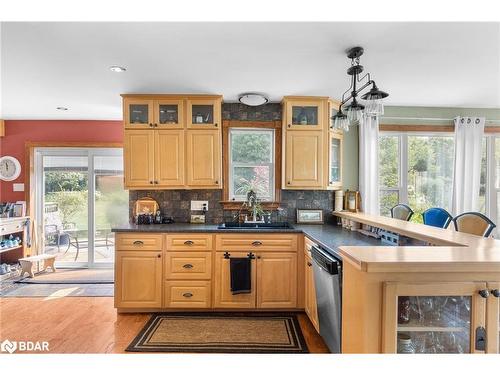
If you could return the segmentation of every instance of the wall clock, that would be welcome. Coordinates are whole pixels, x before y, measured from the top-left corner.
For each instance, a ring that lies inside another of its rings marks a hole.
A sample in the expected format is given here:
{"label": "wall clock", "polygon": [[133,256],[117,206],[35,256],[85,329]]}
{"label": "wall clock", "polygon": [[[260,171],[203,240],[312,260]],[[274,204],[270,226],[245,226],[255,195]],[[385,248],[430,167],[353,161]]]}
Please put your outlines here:
{"label": "wall clock", "polygon": [[21,170],[21,166],[19,161],[15,158],[11,156],[4,156],[0,158],[0,179],[6,181],[12,181],[19,177]]}

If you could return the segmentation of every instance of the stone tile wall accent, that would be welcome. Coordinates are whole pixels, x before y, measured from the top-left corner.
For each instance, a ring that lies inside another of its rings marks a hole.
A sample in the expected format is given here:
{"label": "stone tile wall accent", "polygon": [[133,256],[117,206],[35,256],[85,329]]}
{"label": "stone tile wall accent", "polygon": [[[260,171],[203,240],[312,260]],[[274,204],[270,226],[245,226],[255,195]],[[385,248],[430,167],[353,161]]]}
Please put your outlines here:
{"label": "stone tile wall accent", "polygon": [[281,120],[282,114],[282,108],[281,103],[270,103],[255,107],[248,106],[240,103],[224,103],[222,107],[222,119],[225,120],[257,121],[266,121]]}

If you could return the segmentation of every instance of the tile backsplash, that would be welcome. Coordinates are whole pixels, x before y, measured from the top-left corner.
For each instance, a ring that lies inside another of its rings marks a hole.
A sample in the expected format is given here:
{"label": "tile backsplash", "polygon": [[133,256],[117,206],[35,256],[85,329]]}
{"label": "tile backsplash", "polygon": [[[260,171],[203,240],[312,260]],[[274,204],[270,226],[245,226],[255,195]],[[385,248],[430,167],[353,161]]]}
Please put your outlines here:
{"label": "tile backsplash", "polygon": [[[162,191],[129,191],[129,206],[130,220],[132,221],[132,212],[135,201],[140,198],[146,197],[150,197],[156,200],[159,204],[163,215],[170,216],[178,223],[189,222],[191,214],[199,214],[202,212],[190,211],[190,204],[191,200],[207,200],[209,203],[206,215],[206,223],[217,224],[226,221],[232,221],[236,211],[224,210],[219,202],[222,200],[222,190],[166,190]],[[324,217],[325,222],[331,222],[334,200],[332,191],[288,190],[282,190],[282,198],[280,206],[281,210],[272,212],[272,219],[275,220],[287,221],[292,223],[296,222],[296,209],[323,209]]]}

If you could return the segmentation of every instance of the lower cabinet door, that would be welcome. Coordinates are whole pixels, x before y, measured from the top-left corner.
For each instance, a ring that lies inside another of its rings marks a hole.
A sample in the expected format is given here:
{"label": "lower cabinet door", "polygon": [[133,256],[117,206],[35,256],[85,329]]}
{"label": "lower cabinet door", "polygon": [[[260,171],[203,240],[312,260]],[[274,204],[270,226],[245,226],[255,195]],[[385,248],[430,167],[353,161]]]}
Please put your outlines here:
{"label": "lower cabinet door", "polygon": [[[214,308],[255,308],[256,298],[256,265],[255,258],[252,262],[251,267],[251,293],[237,294],[233,295],[231,291],[230,274],[230,260],[225,258],[223,252],[217,252],[215,258],[214,294]],[[236,258],[241,257],[243,258],[247,256],[248,252],[230,252],[230,257]]]}
{"label": "lower cabinet door", "polygon": [[305,280],[305,311],[316,330],[319,332],[319,323],[317,310],[316,295],[314,280],[313,270],[312,265],[312,260],[306,255],[304,264],[305,268],[304,270]]}
{"label": "lower cabinet door", "polygon": [[211,308],[211,294],[210,281],[166,281],[164,291],[165,295],[164,302],[165,300],[164,307],[169,308]]}
{"label": "lower cabinet door", "polygon": [[159,251],[118,251],[116,254],[115,277],[115,307],[122,308],[157,308],[162,306],[162,253]]}
{"label": "lower cabinet door", "polygon": [[257,308],[296,308],[297,304],[297,253],[271,253],[261,252],[257,258]]}

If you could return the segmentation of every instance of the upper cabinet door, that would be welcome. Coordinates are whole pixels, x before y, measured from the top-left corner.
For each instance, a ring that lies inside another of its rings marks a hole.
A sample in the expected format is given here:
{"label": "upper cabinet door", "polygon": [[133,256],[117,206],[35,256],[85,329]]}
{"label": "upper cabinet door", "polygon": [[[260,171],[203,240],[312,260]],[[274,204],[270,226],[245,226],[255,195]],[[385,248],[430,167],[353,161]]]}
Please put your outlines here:
{"label": "upper cabinet door", "polygon": [[150,188],[154,186],[154,160],[155,156],[154,147],[154,132],[147,130],[125,130],[124,137],[124,161],[125,167],[124,171],[126,188]]}
{"label": "upper cabinet door", "polygon": [[184,130],[158,130],[154,132],[155,134],[155,183],[160,187],[184,187],[184,171],[185,167],[184,160]]}
{"label": "upper cabinet door", "polygon": [[294,130],[317,130],[322,129],[324,124],[323,113],[323,107],[324,103],[320,100],[316,101],[310,100],[311,101],[290,100],[286,100],[286,128]]}
{"label": "upper cabinet door", "polygon": [[124,108],[124,118],[125,128],[131,129],[152,128],[154,127],[154,117],[153,113],[154,101],[152,100],[141,99],[125,98],[123,102]]}
{"label": "upper cabinet door", "polygon": [[184,128],[184,109],[183,100],[169,99],[162,99],[154,101],[154,126],[158,128]]}
{"label": "upper cabinet door", "polygon": [[221,171],[221,133],[217,130],[188,130],[186,134],[187,138],[187,185],[194,188],[219,188],[221,181],[220,177]]}
{"label": "upper cabinet door", "polygon": [[187,99],[187,128],[206,129],[221,129],[221,98],[215,99]]}
{"label": "upper cabinet door", "polygon": [[284,188],[289,189],[319,189],[323,187],[323,171],[324,159],[323,144],[324,140],[323,135],[323,131],[312,131],[308,132],[300,131],[286,131],[286,150],[285,171]]}
{"label": "upper cabinet door", "polygon": [[343,135],[339,133],[335,132],[330,132],[329,137],[329,187],[336,189],[342,189],[342,169],[343,139]]}

